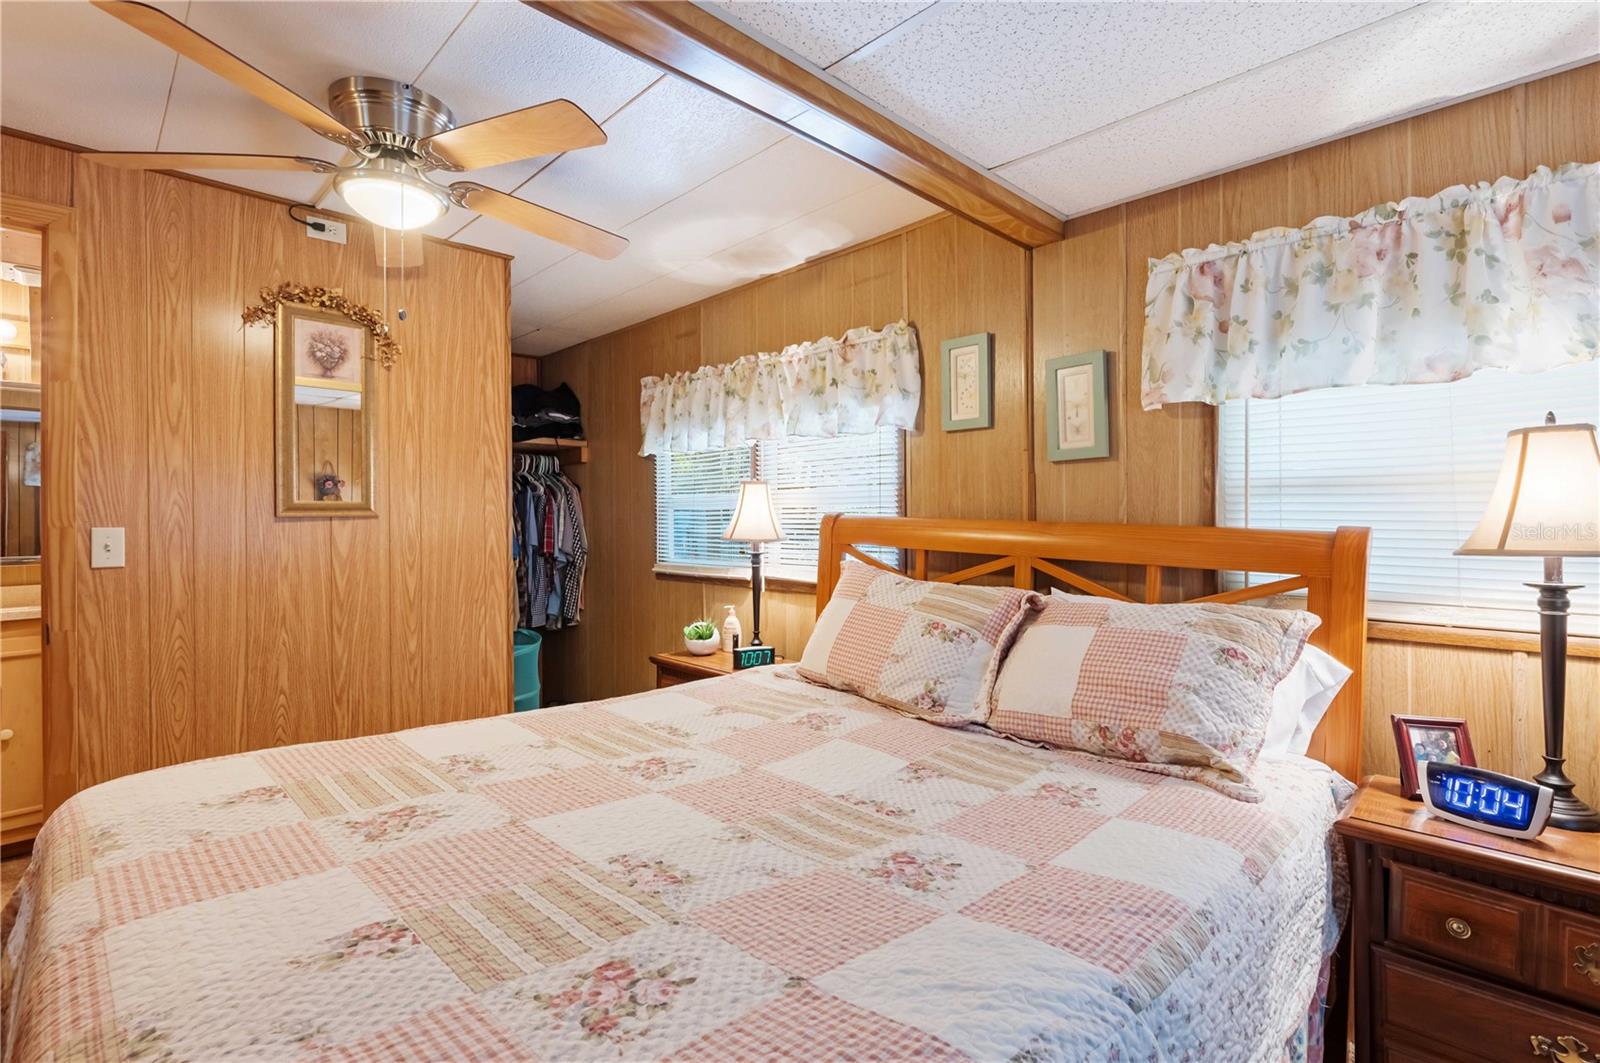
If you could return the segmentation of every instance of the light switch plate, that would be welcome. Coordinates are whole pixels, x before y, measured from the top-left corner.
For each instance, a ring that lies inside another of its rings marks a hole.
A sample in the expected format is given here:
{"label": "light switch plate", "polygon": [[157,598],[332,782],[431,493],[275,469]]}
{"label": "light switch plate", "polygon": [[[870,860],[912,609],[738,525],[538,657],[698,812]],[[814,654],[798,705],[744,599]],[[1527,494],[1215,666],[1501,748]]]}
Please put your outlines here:
{"label": "light switch plate", "polygon": [[125,532],[123,527],[96,527],[91,529],[91,568],[125,568]]}

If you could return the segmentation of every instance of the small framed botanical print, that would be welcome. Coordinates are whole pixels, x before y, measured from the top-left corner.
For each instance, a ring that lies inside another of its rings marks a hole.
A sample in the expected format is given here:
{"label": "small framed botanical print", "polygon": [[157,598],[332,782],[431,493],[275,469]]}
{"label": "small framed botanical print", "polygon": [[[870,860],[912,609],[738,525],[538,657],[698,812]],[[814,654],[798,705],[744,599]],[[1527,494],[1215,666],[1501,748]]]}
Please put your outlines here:
{"label": "small framed botanical print", "polygon": [[947,432],[993,427],[992,396],[992,334],[980,333],[944,341],[941,346],[942,390],[942,426]]}
{"label": "small framed botanical print", "polygon": [[1053,358],[1045,363],[1045,386],[1047,408],[1046,441],[1049,460],[1055,462],[1108,457],[1110,453],[1110,433],[1107,366],[1109,352],[1102,350]]}
{"label": "small framed botanical print", "polygon": [[1420,800],[1420,765],[1435,761],[1456,765],[1477,766],[1465,719],[1391,715],[1399,763],[1401,794],[1409,799]]}

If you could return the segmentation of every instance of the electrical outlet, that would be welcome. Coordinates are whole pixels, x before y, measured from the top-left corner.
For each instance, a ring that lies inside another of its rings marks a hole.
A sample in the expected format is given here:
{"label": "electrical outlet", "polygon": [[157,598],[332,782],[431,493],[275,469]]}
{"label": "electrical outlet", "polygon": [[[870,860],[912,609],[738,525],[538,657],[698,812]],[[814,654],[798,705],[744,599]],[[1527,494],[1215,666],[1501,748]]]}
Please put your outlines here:
{"label": "electrical outlet", "polygon": [[91,529],[91,568],[125,568],[125,535],[123,527],[96,527]]}
{"label": "electrical outlet", "polygon": [[347,227],[345,222],[329,218],[312,215],[306,215],[306,233],[311,238],[344,245],[347,241]]}

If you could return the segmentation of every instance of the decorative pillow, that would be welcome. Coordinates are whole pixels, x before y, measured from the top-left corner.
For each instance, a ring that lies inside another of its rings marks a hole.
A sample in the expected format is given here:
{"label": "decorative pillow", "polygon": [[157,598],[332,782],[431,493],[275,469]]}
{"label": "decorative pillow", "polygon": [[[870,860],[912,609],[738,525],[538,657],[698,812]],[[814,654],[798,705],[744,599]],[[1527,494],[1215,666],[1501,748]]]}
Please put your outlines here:
{"label": "decorative pillow", "polygon": [[997,678],[988,726],[1012,737],[1134,762],[1161,773],[1197,779],[1221,791],[1246,800],[1259,800],[1248,776],[1262,743],[1276,685],[1290,672],[1319,618],[1307,612],[1213,603],[1143,605],[1085,596],[1053,597],[1019,634]]}
{"label": "decorative pillow", "polygon": [[829,604],[820,615],[797,669],[801,675],[816,682],[853,693],[939,724],[958,725],[984,722],[998,665],[1024,617],[1043,603],[1040,594],[1019,589],[924,582],[856,563],[845,563]]}

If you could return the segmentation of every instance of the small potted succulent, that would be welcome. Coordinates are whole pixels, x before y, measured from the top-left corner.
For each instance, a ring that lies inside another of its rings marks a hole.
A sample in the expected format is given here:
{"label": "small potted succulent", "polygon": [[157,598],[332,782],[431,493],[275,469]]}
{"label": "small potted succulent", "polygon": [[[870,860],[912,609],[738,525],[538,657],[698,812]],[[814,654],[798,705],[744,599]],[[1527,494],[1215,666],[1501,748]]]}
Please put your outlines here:
{"label": "small potted succulent", "polygon": [[686,649],[693,655],[702,656],[711,654],[720,648],[721,640],[716,628],[709,619],[700,619],[684,627],[684,638]]}

